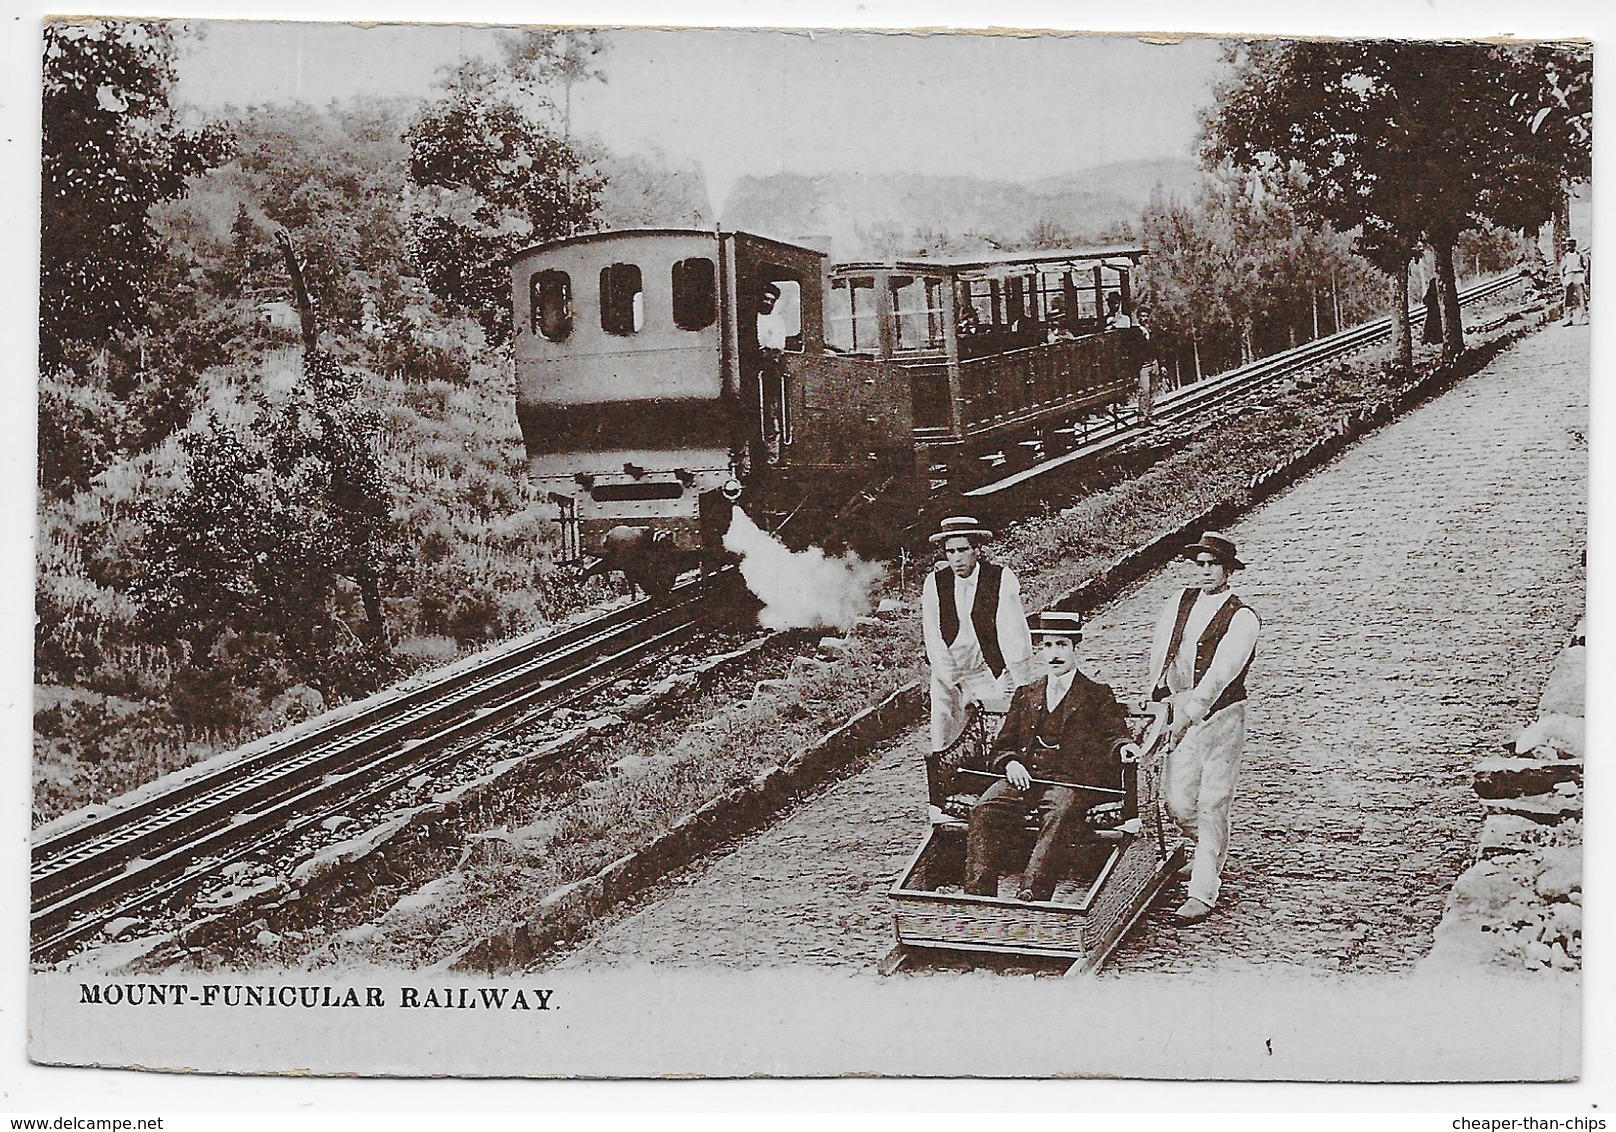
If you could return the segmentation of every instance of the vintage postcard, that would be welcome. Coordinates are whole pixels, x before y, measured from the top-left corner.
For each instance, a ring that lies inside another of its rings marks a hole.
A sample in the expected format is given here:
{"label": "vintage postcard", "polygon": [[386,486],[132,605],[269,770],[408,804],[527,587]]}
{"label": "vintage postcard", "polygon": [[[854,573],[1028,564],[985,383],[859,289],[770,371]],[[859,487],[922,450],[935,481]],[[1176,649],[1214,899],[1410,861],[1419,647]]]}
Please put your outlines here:
{"label": "vintage postcard", "polygon": [[1345,1082],[1576,1082],[1584,1072],[1583,792],[1591,354],[1594,46],[1587,39],[1267,38],[1020,32],[316,22],[112,17],[43,22],[28,1023],[35,1063],[232,1074],[505,1077],[1003,1077]]}

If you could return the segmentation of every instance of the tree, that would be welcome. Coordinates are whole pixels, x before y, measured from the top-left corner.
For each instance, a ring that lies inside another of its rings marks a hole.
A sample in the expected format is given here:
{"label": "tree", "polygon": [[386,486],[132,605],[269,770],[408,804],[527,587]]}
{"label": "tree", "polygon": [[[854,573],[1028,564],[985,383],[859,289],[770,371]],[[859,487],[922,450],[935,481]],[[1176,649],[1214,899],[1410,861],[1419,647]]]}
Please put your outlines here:
{"label": "tree", "polygon": [[147,313],[149,268],[161,249],[147,215],[155,203],[181,194],[187,178],[218,162],[226,136],[219,126],[187,131],[178,125],[168,100],[173,81],[174,31],[167,23],[102,20],[81,23],[54,22],[45,26],[42,101],[42,185],[40,308],[41,366],[48,369],[61,365],[68,340],[103,343],[116,332],[142,326]]}
{"label": "tree", "polygon": [[[410,256],[430,290],[448,305],[477,319],[491,345],[501,343],[512,333],[507,261],[524,244],[567,236],[591,226],[604,180],[589,168],[569,137],[570,91],[573,83],[601,77],[592,62],[602,48],[594,32],[528,31],[506,42],[504,67],[495,69],[479,59],[459,67],[444,83],[444,98],[423,111],[407,131],[411,193]],[[555,98],[558,86],[564,91],[562,103]]]}
{"label": "tree", "polygon": [[1356,231],[1359,250],[1394,278],[1400,361],[1411,362],[1406,316],[1407,266],[1423,242],[1432,248],[1441,282],[1445,353],[1451,356],[1463,349],[1452,248],[1461,233],[1489,220],[1511,228],[1532,227],[1551,215],[1563,168],[1572,158],[1563,137],[1532,133],[1533,92],[1542,93],[1546,71],[1520,49],[1490,44],[1281,42],[1232,47],[1233,78],[1219,88],[1215,106],[1205,120],[1204,156],[1250,169],[1287,172],[1290,197],[1308,214],[1343,231]]}
{"label": "tree", "polygon": [[[357,384],[321,343],[316,309],[291,237],[283,228],[276,234],[301,316],[304,378],[278,407],[260,398],[256,419],[243,436],[218,425],[181,436],[188,480],[173,496],[149,510],[151,568],[142,587],[148,613],[159,628],[191,642],[193,657],[206,656],[223,634],[265,638],[291,659],[302,678],[325,692],[373,691],[366,674],[379,679],[390,671],[383,629],[382,593],[402,572],[401,542],[375,440],[379,422],[356,403]],[[349,579],[359,591],[364,615],[364,641],[355,636],[334,607],[339,579]]]}
{"label": "tree", "polygon": [[1327,228],[1310,228],[1270,183],[1225,164],[1207,175],[1190,202],[1165,201],[1157,191],[1141,216],[1141,239],[1148,253],[1141,262],[1136,282],[1138,302],[1148,315],[1156,348],[1165,357],[1176,357],[1187,347],[1193,372],[1199,376],[1206,365],[1238,364],[1321,334],[1320,296],[1329,296],[1332,329],[1339,329],[1338,294],[1344,281],[1348,312],[1357,314],[1366,266],[1350,252],[1347,239]]}

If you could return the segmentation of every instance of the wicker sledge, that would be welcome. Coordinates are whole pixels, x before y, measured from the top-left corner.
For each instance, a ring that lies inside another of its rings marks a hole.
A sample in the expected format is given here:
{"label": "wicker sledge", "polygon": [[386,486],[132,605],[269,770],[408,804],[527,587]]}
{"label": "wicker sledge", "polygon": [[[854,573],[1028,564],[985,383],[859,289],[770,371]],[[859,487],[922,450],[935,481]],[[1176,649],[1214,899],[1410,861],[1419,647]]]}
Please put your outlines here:
{"label": "wicker sledge", "polygon": [[[967,821],[976,797],[997,776],[987,770],[992,741],[1004,717],[998,712],[976,711],[960,739],[928,768],[941,788],[943,817],[935,822],[889,892],[897,943],[879,967],[886,974],[922,963],[928,951],[972,952],[1066,961],[1069,975],[1095,971],[1105,962],[1185,859],[1182,839],[1163,812],[1160,785],[1162,763],[1167,749],[1165,704],[1135,704],[1129,715],[1143,753],[1138,762],[1124,764],[1121,789],[1087,788],[1099,801],[1089,809],[1070,872],[1047,902],[969,895],[963,891]],[[1026,830],[1028,849],[1036,834],[1036,822],[1030,821]]]}

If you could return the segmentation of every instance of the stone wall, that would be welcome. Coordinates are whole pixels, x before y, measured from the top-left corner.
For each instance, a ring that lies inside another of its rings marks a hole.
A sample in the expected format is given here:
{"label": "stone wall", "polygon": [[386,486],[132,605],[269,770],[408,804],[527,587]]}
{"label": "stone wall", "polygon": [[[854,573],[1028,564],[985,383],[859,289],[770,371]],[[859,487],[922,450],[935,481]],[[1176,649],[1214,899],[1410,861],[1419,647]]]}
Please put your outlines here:
{"label": "stone wall", "polygon": [[1474,787],[1486,809],[1473,864],[1455,882],[1424,967],[1440,969],[1486,966],[1517,970],[1580,970],[1581,958],[1585,654],[1584,627],[1579,622],[1567,647],[1560,653],[1539,702],[1537,718],[1506,746],[1506,755],[1483,758],[1474,770]]}

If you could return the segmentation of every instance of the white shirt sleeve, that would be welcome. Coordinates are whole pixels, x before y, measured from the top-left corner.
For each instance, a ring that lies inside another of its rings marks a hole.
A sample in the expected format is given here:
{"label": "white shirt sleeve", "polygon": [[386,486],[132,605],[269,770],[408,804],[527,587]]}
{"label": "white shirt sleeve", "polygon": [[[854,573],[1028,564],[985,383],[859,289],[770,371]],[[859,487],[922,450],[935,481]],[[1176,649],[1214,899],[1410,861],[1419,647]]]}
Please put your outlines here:
{"label": "white shirt sleeve", "polygon": [[1164,682],[1166,667],[1168,662],[1167,651],[1176,619],[1181,593],[1177,593],[1167,601],[1154,627],[1150,660],[1148,684],[1145,690],[1147,696],[1151,694]]}
{"label": "white shirt sleeve", "polygon": [[1199,722],[1205,718],[1211,706],[1240,674],[1254,655],[1260,624],[1256,615],[1250,608],[1241,608],[1234,615],[1218,647],[1206,672],[1198,684],[1178,701],[1191,720]]}
{"label": "white shirt sleeve", "polygon": [[928,574],[923,586],[921,609],[925,650],[934,677],[945,685],[954,683],[957,677],[949,651],[942,637],[940,622],[940,605],[937,592],[938,572],[934,570]]}
{"label": "white shirt sleeve", "polygon": [[1002,572],[997,618],[997,629],[1001,648],[1012,687],[1019,687],[1032,681],[1036,677],[1033,668],[1033,648],[1018,581],[1014,573],[1007,566]]}

